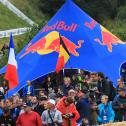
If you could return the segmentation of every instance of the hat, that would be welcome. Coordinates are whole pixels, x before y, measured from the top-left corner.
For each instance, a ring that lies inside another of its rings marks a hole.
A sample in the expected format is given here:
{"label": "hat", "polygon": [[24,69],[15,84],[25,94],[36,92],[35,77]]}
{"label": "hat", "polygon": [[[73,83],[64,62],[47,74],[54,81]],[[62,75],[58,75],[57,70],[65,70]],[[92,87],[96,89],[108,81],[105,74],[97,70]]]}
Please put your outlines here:
{"label": "hat", "polygon": [[24,103],[23,105],[24,107],[29,106],[27,107],[32,107],[32,105],[29,101],[28,103]]}
{"label": "hat", "polygon": [[51,99],[47,101],[49,102],[47,103],[50,103],[54,105],[57,103],[52,99]]}
{"label": "hat", "polygon": [[117,91],[125,91],[126,89],[126,88],[122,87],[121,87],[117,89],[119,90]]}
{"label": "hat", "polygon": [[75,93],[76,92],[72,89],[71,89],[67,92],[71,93]]}

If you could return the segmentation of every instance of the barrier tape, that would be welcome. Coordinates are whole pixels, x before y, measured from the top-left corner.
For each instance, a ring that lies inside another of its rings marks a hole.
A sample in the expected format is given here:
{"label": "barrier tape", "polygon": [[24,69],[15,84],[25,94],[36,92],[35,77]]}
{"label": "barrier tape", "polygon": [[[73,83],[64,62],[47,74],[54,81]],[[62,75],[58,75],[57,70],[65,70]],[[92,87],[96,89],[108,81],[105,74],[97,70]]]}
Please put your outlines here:
{"label": "barrier tape", "polygon": [[25,33],[29,31],[30,30],[32,29],[28,27],[24,27],[26,28],[21,28],[13,29],[2,31],[0,31],[0,38],[9,37],[10,37],[10,33],[12,33],[13,36],[20,35]]}

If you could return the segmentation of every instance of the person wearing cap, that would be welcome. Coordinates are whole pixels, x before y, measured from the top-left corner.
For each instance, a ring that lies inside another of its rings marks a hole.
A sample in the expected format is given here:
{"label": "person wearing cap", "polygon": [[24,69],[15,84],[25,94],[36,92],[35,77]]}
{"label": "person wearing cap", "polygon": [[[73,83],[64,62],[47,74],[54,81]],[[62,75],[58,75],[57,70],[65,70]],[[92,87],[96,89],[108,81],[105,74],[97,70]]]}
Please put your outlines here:
{"label": "person wearing cap", "polygon": [[103,95],[101,98],[101,102],[98,106],[98,115],[97,119],[100,124],[106,124],[104,123],[114,122],[115,114],[114,110],[112,109],[112,105],[109,101],[108,103],[108,96],[107,95]]}
{"label": "person wearing cap", "polygon": [[33,86],[32,86],[30,81],[28,79],[27,84],[23,89],[23,97],[26,97],[28,95],[34,96],[34,90]]}
{"label": "person wearing cap", "polygon": [[32,112],[32,108],[31,104],[27,103],[25,103],[24,106],[24,110],[25,112],[19,115],[17,121],[16,122],[16,126],[42,126],[42,122],[41,118],[39,114],[33,111]]}
{"label": "person wearing cap", "polygon": [[15,122],[13,118],[11,117],[10,113],[10,109],[6,107],[3,109],[3,114],[4,115],[0,116],[0,126],[15,126]]}
{"label": "person wearing cap", "polygon": [[75,102],[75,100],[76,92],[72,89],[71,88],[68,92],[68,96],[72,97]]}
{"label": "person wearing cap", "polygon": [[43,112],[42,114],[42,118],[43,122],[42,121],[43,126],[61,126],[63,121],[62,118],[61,112],[58,110],[57,110],[55,106],[56,102],[52,99],[51,98],[48,102],[48,109]]}
{"label": "person wearing cap", "polygon": [[118,95],[116,95],[112,103],[113,109],[115,110],[116,114],[116,121],[126,121],[126,93],[125,95],[126,88],[124,87],[120,87],[122,88],[118,88]]}
{"label": "person wearing cap", "polygon": [[56,107],[62,114],[63,119],[63,123],[62,126],[77,126],[77,122],[76,122],[79,118],[80,116],[77,110],[76,111],[76,106],[73,104],[74,102],[72,97],[68,96],[69,97],[64,97],[60,99],[56,105]]}

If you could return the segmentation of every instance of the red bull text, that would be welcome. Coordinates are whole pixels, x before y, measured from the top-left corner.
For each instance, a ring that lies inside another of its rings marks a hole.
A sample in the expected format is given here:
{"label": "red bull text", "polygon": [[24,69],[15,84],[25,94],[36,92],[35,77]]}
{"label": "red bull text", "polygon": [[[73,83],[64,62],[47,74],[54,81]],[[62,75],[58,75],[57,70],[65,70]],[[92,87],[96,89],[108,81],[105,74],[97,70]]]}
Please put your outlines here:
{"label": "red bull text", "polygon": [[62,30],[71,32],[75,32],[76,28],[77,28],[78,24],[73,23],[70,25],[68,25],[64,22],[66,21],[58,21],[54,24],[49,26],[50,25],[46,25],[42,30],[42,32],[48,32],[50,30]]}

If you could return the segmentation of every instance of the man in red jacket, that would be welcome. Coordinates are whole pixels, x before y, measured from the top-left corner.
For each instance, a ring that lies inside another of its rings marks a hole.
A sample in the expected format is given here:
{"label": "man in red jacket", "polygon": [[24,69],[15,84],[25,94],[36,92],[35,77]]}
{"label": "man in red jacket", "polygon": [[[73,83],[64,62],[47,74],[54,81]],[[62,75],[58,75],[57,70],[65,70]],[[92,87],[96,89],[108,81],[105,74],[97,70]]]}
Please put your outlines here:
{"label": "man in red jacket", "polygon": [[64,97],[61,99],[59,101],[56,105],[56,107],[62,114],[63,119],[63,123],[62,126],[77,126],[76,120],[77,121],[78,120],[80,116],[77,110],[76,109],[75,105],[73,103],[73,98],[69,96],[68,97]]}
{"label": "man in red jacket", "polygon": [[33,111],[32,110],[31,105],[29,104],[24,104],[24,108],[25,112],[20,115],[19,116],[16,122],[16,126],[42,126],[42,122],[41,118],[39,114]]}

